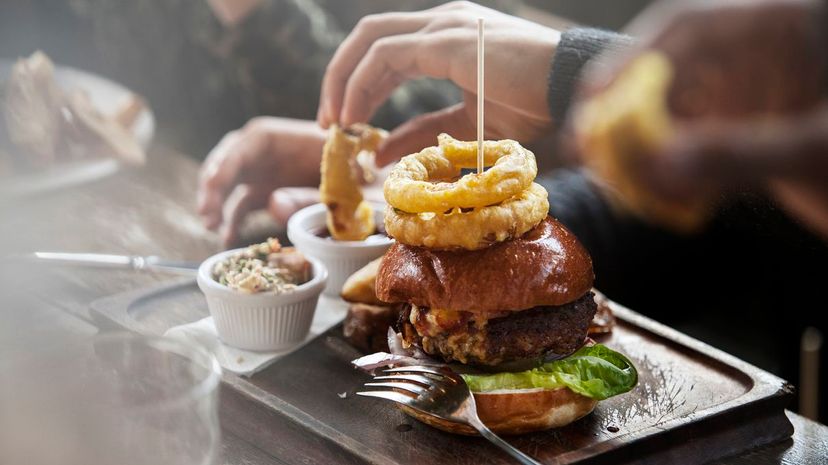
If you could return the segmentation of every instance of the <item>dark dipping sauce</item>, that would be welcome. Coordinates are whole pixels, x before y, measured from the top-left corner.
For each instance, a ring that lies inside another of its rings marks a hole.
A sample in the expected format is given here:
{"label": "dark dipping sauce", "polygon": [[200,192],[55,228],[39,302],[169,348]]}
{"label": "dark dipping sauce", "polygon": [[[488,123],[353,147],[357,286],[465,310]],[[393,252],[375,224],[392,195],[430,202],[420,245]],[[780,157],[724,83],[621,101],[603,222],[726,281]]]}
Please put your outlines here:
{"label": "dark dipping sauce", "polygon": [[[385,230],[384,225],[380,225],[377,229],[376,233],[369,236],[362,241],[366,242],[379,242],[389,238]],[[331,237],[330,232],[326,226],[322,226],[315,229],[309,230],[312,234],[320,238],[328,240],[336,240]]]}

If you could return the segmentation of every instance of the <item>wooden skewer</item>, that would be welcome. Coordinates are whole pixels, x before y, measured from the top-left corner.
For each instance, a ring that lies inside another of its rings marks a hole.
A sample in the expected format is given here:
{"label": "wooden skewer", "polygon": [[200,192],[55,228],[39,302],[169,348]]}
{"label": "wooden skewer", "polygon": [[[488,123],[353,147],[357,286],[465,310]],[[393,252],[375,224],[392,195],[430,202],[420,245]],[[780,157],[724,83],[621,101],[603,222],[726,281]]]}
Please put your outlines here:
{"label": "wooden skewer", "polygon": [[477,67],[477,143],[478,147],[477,160],[477,173],[482,174],[484,170],[483,142],[484,138],[484,32],[484,22],[483,18],[478,18]]}

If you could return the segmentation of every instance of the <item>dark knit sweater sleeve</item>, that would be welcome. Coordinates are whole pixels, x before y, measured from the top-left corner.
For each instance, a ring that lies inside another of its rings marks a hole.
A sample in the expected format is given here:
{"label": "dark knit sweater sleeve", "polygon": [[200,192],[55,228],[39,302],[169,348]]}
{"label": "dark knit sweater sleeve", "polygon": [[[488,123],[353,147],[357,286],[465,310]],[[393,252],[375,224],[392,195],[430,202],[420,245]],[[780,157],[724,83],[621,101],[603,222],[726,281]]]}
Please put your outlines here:
{"label": "dark knit sweater sleeve", "polygon": [[628,36],[604,30],[588,28],[574,28],[563,32],[558,46],[554,56],[549,77],[548,102],[553,121],[560,123],[565,119],[583,67],[591,59],[601,59],[598,55],[605,51],[610,55],[623,50],[632,45],[632,39]]}

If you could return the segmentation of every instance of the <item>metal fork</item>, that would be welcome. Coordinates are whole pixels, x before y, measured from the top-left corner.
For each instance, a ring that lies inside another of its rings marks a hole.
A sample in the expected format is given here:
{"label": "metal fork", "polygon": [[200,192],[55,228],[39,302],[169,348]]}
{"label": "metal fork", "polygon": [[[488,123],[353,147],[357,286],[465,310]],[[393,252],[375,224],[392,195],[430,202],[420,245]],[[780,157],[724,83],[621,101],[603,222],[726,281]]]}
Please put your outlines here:
{"label": "metal fork", "polygon": [[365,383],[365,386],[386,389],[357,392],[357,395],[390,400],[442,419],[468,425],[475,429],[484,437],[524,465],[539,465],[541,464],[502,439],[485,426],[478,417],[474,398],[463,378],[446,367],[404,366],[384,370],[388,375],[374,377],[374,382]]}

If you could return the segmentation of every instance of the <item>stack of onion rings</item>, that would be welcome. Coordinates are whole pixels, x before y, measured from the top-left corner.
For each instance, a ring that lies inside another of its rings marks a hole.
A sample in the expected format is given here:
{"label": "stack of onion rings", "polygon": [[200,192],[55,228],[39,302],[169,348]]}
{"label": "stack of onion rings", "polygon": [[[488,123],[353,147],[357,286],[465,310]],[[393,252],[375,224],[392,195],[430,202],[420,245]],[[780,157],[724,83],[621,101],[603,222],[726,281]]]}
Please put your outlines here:
{"label": "stack of onion rings", "polygon": [[458,141],[445,134],[438,136],[438,145],[405,157],[394,167],[384,185],[384,193],[389,205],[386,211],[385,224],[387,233],[403,244],[440,249],[461,248],[474,251],[522,235],[540,223],[547,215],[549,206],[545,189],[532,181],[538,172],[534,155],[512,140],[484,141],[484,164],[492,167],[481,174],[473,173],[460,177],[462,169],[476,166],[477,146],[475,142]]}

